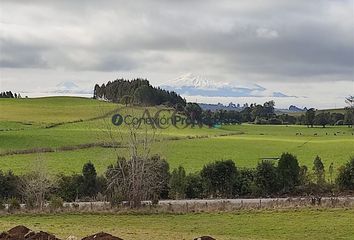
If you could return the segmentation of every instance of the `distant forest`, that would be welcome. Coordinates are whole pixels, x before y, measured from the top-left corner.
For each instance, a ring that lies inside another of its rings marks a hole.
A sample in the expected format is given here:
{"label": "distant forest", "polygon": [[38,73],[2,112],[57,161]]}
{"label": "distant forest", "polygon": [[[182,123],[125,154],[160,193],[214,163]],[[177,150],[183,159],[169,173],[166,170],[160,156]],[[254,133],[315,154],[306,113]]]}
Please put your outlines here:
{"label": "distant forest", "polygon": [[21,97],[20,93],[16,94],[18,93],[12,93],[12,91],[3,91],[5,92],[0,92],[0,98],[21,98]]}
{"label": "distant forest", "polygon": [[144,79],[135,79],[131,80],[117,79],[117,80],[103,84],[100,87],[97,83],[94,88],[94,99],[102,99],[118,103],[126,104],[136,104],[148,106],[157,105],[175,106],[179,105],[186,106],[186,100],[176,93],[177,92],[164,90],[158,87],[154,87],[150,84],[148,80]]}

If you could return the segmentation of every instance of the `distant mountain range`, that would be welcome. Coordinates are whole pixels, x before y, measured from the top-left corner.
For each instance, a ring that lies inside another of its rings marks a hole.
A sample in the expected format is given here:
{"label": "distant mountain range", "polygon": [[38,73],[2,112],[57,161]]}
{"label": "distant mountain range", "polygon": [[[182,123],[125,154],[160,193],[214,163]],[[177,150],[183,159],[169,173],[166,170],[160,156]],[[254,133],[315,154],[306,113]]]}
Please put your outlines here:
{"label": "distant mountain range", "polygon": [[189,73],[181,76],[174,80],[166,84],[160,86],[165,89],[174,91],[182,95],[187,96],[195,96],[218,97],[293,97],[280,92],[270,92],[265,88],[257,84],[237,85],[231,83],[221,82],[221,83],[208,80],[200,76]]}

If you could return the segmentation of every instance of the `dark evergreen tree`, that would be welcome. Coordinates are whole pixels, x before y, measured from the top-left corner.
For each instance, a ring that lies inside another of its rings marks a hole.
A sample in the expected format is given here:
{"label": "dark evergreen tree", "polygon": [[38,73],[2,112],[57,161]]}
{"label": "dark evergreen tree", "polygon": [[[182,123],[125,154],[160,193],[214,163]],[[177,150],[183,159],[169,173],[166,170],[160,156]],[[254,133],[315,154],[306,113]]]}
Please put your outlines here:
{"label": "dark evergreen tree", "polygon": [[277,170],[278,168],[278,173],[279,181],[281,185],[283,192],[286,192],[293,191],[295,187],[299,184],[299,171],[300,169],[297,158],[293,155],[289,153],[283,153],[280,158],[279,160]]}
{"label": "dark evergreen tree", "polygon": [[82,174],[83,176],[82,188],[82,192],[84,196],[93,197],[97,194],[98,190],[97,181],[97,174],[95,168],[95,167],[90,161],[83,166]]}
{"label": "dark evergreen tree", "polygon": [[316,177],[316,182],[321,185],[321,184],[325,183],[325,169],[321,159],[319,156],[316,156],[316,157],[313,163],[313,170]]}
{"label": "dark evergreen tree", "polygon": [[174,199],[182,199],[185,197],[186,185],[186,174],[185,169],[181,166],[177,167],[179,168],[173,170],[171,174],[170,183],[170,197]]}
{"label": "dark evergreen tree", "polygon": [[267,196],[273,194],[274,194],[278,191],[278,187],[277,170],[273,163],[269,161],[263,161],[259,163],[258,164],[256,170],[255,181],[257,185],[261,190],[263,194]]}

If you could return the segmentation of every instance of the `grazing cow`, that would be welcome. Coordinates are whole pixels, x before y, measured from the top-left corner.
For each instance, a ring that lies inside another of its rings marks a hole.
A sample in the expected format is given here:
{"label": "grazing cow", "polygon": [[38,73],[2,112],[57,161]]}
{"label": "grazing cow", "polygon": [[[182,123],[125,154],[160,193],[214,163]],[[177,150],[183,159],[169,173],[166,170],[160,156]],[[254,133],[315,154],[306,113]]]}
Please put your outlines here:
{"label": "grazing cow", "polygon": [[338,134],[334,133],[335,136]]}
{"label": "grazing cow", "polygon": [[199,237],[194,239],[195,240],[217,240],[215,238],[208,236],[203,236]]}
{"label": "grazing cow", "polygon": [[319,134],[315,133],[314,136],[317,136]]}

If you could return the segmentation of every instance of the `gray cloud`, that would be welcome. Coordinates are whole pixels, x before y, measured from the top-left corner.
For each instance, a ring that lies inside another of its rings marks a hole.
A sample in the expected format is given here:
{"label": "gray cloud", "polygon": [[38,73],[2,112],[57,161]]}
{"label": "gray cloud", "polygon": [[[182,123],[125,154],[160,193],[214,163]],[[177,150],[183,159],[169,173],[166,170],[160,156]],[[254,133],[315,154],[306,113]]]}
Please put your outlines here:
{"label": "gray cloud", "polygon": [[218,80],[263,82],[346,81],[351,82],[354,77],[354,41],[353,0],[294,1],[272,0],[236,1],[226,0],[214,1],[210,0],[174,1],[170,0],[138,1],[109,0],[97,1],[92,0],[80,1],[3,0],[1,4],[0,64],[2,68],[24,69],[33,68],[83,72],[88,71],[127,73],[136,73],[143,77],[154,76],[158,82],[175,79],[180,73],[191,72],[202,73]]}

